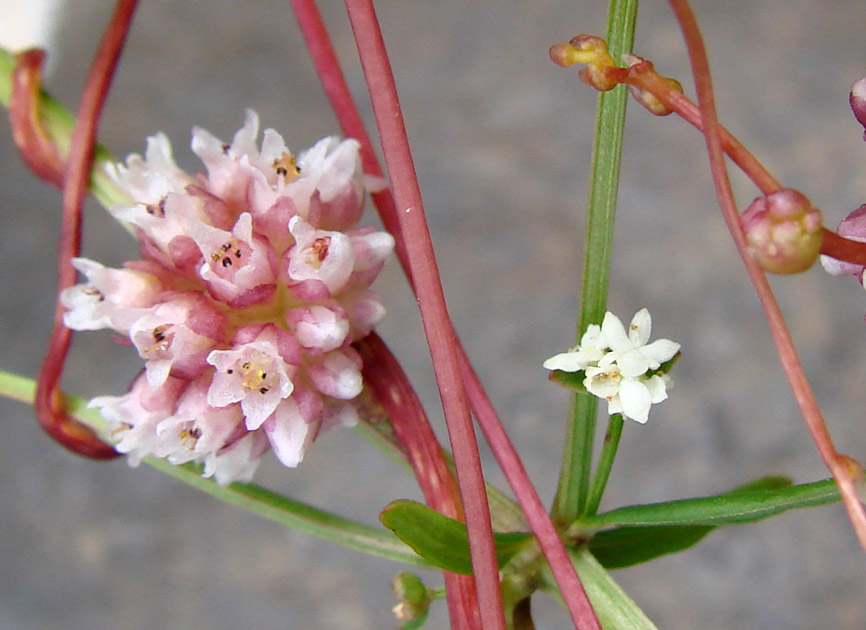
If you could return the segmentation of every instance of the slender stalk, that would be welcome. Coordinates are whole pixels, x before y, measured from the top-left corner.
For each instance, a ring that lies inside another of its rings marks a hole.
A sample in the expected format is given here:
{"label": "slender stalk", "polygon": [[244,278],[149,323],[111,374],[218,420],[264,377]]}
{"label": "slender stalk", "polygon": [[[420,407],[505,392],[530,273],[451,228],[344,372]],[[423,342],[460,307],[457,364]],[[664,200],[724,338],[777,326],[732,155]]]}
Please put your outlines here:
{"label": "slender stalk", "polygon": [[608,480],[618,447],[624,424],[624,420],[622,414],[614,414],[610,416],[602,449],[589,492],[586,506],[583,515],[591,516],[596,514]]}
{"label": "slender stalk", "polygon": [[480,627],[489,630],[505,628],[496,557],[482,470],[467,397],[460,373],[453,332],[451,328],[429,232],[391,68],[373,5],[371,0],[347,0],[346,5],[366,78],[398,212],[401,230],[404,235],[423,324],[430,350],[453,453],[460,491],[465,511],[473,569],[478,595]]}
{"label": "slender stalk", "polygon": [[[361,146],[360,153],[364,172],[375,177],[383,177],[383,171],[376,156],[371,140],[355,104],[315,0],[290,0],[309,52],[323,87],[345,136],[358,140]],[[396,207],[390,187],[371,195],[386,230],[396,238],[395,251],[404,273],[414,290],[405,239],[402,235]]]}
{"label": "slender stalk", "polygon": [[[390,418],[396,438],[406,454],[429,506],[454,519],[464,521],[464,516],[457,485],[441,448],[414,389],[396,359],[375,331],[357,343],[357,348],[363,359],[363,373],[365,382]],[[453,626],[465,623],[456,618],[459,611],[475,611],[478,605],[473,577],[444,571],[446,590]]]}
{"label": "slender stalk", "polygon": [[[575,626],[589,629],[598,628],[598,623],[563,544],[528,475],[496,412],[471,364],[459,339],[453,329],[451,330],[472,409],[490,447],[533,531],[557,581]],[[344,133],[359,140],[362,146],[361,154],[366,173],[377,175],[382,173],[368,136],[350,94],[326,30],[313,0],[291,0],[324,88],[335,111]],[[387,189],[372,196],[384,225],[395,237],[397,244],[396,253],[411,286],[415,290],[405,244],[391,191]]]}
{"label": "slender stalk", "polygon": [[598,619],[579,576],[570,560],[559,534],[550,516],[545,509],[512,443],[505,432],[493,406],[467,361],[463,361],[464,376],[474,404],[473,409],[479,424],[507,480],[523,510],[562,596],[575,627],[584,630],[602,630]]}
{"label": "slender stalk", "polygon": [[[75,283],[77,273],[70,260],[79,254],[81,243],[81,215],[92,163],[98,123],[138,0],[119,0],[97,53],[86,82],[74,129],[63,181],[63,210],[60,243],[58,247],[58,294]],[[64,309],[58,299],[49,347],[38,376],[35,404],[36,415],[43,429],[53,438],[73,452],[96,459],[106,459],[118,456],[113,448],[103,442],[87,427],[74,420],[65,410],[59,388],[64,365],[73,333],[62,324]]]}
{"label": "slender stalk", "polygon": [[[596,122],[596,137],[594,149],[583,272],[583,285],[577,339],[590,324],[600,324],[606,310],[611,253],[627,95],[624,85],[599,95]],[[586,394],[573,394],[566,431],[562,465],[553,509],[554,519],[561,523],[571,522],[582,514],[587,498],[590,481],[597,406],[597,398]],[[617,59],[632,49],[637,11],[637,0],[610,0],[607,39],[611,56]]]}
{"label": "slender stalk", "polygon": [[[68,153],[75,121],[73,114],[66,109],[40,87],[37,91],[38,102],[34,104],[38,108],[31,120],[36,127],[32,133],[45,134],[49,142],[53,143],[62,161],[65,161]],[[104,165],[116,161],[109,151],[101,145],[97,145],[94,152],[93,166],[90,176],[90,192],[106,208],[110,208],[119,203],[130,203],[126,193],[120,190],[107,174]],[[21,85],[15,85],[14,76],[17,72],[17,67],[22,61],[19,55],[13,55],[0,47],[0,104],[12,108],[12,89],[20,89]],[[24,61],[31,63],[35,57],[28,54]],[[10,121],[14,131],[16,123],[10,112]],[[35,71],[29,78],[39,81]],[[131,231],[131,226],[123,224],[126,229]]]}
{"label": "slender stalk", "polygon": [[835,232],[822,227],[822,239],[821,254],[825,254],[837,259],[857,264],[866,264],[866,246],[863,242],[855,241],[841,236]]}
{"label": "slender stalk", "polygon": [[9,116],[14,141],[21,157],[32,172],[49,183],[59,188],[63,187],[63,161],[60,156],[58,147],[51,139],[44,127],[40,118],[41,75],[46,53],[39,49],[30,49],[16,55],[15,66],[11,79],[9,106]]}
{"label": "slender stalk", "polygon": [[[188,485],[281,525],[354,550],[393,561],[421,567],[431,567],[430,563],[416,554],[389,531],[351,520],[270,491],[253,484],[234,483],[227,486],[220,486],[212,479],[202,478],[200,467],[193,464],[175,465],[163,459],[147,456],[142,462]],[[33,379],[0,370],[0,396],[33,405],[36,385]],[[88,400],[64,395],[70,415],[104,436],[109,429],[98,409],[88,408]]]}
{"label": "slender stalk", "polygon": [[764,273],[748,253],[739,215],[726,171],[720,131],[713,96],[712,83],[705,49],[695,17],[686,0],[668,0],[680,24],[689,54],[700,107],[715,189],[726,222],[766,314],[781,363],[806,423],[821,456],[837,483],[850,520],[862,547],[866,550],[866,512],[858,496],[846,460],[836,451],[816,399],[805,375],[787,326]]}

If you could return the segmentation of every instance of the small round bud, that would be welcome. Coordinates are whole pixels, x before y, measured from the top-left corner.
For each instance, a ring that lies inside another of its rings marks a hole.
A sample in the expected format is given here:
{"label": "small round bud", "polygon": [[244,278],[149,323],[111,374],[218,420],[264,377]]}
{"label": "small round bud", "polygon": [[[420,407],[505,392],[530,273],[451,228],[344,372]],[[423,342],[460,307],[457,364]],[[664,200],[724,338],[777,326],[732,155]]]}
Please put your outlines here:
{"label": "small round bud", "polygon": [[570,44],[579,50],[584,51],[589,51],[608,52],[608,47],[606,41],[598,36],[587,34],[580,34],[569,41]]}
{"label": "small round bud", "polygon": [[819,210],[813,208],[807,198],[796,190],[785,189],[764,197],[757,198],[742,215],[742,223],[751,255],[763,269],[772,273],[783,274],[799,273],[810,268],[817,258],[820,250],[822,218]]}
{"label": "small round bud", "polygon": [[[853,83],[849,97],[849,102],[855,117],[860,124],[866,127],[866,78],[863,78]],[[864,132],[864,140],[866,140],[866,132]]]}
{"label": "small round bud", "polygon": [[419,577],[409,572],[400,572],[392,581],[392,593],[399,602],[392,610],[398,620],[405,622],[416,621],[425,617],[432,599],[429,591]]}
{"label": "small round bud", "polygon": [[568,43],[560,42],[550,47],[549,56],[552,62],[557,65],[564,68],[568,67],[579,61],[574,56],[575,47]]}
{"label": "small round bud", "polygon": [[[639,103],[652,114],[658,116],[666,116],[674,112],[651,92],[637,86],[629,85],[628,88],[630,93],[635,99]],[[663,78],[663,81],[673,90],[682,94],[683,90],[682,85],[676,80],[671,78]]]}

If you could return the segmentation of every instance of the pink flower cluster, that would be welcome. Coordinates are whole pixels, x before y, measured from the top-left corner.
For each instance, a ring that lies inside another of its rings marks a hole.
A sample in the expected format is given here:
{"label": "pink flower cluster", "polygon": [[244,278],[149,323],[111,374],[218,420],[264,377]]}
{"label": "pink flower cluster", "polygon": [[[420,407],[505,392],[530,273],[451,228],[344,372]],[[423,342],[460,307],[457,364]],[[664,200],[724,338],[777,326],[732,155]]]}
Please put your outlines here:
{"label": "pink flower cluster", "polygon": [[267,128],[258,147],[258,115],[248,110],[245,123],[228,145],[199,127],[193,130],[192,147],[207,169],[194,177],[178,168],[165,135],[149,137],[145,157],[133,155],[112,170],[112,177],[134,202],[112,209],[112,215],[132,228],[140,240],[142,257],[115,270],[81,257],[73,263],[88,280],[62,293],[66,326],[76,330],[111,329],[127,337],[146,365],[125,396],[101,396],[91,401],[111,424],[117,447],[135,466],[145,454],[167,459],[174,464],[196,461],[221,484],[250,480],[261,455],[270,448],[285,466],[296,467],[317,435],[328,427],[353,425],[358,419],[354,401],[362,390],[361,359],[350,344],[368,334],[385,313],[377,295],[368,289],[395,244],[390,234],[356,226],[364,208],[365,190],[356,141],[325,138],[295,159],[278,133]]}

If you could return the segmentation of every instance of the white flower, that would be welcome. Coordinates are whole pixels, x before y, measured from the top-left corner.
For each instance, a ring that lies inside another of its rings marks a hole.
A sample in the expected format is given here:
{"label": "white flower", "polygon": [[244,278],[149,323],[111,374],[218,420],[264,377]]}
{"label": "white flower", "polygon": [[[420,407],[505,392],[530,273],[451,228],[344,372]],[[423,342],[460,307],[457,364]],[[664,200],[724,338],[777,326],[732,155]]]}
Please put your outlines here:
{"label": "white flower", "polygon": [[54,36],[57,24],[61,15],[62,5],[61,0],[33,0],[29,2],[22,2],[14,0],[0,0],[0,46],[14,52],[18,52],[33,47],[56,49]]}
{"label": "white flower", "polygon": [[681,345],[668,339],[660,339],[647,344],[651,331],[651,316],[645,308],[635,314],[627,332],[616,316],[607,311],[601,326],[590,325],[582,337],[579,345],[570,352],[558,354],[544,362],[544,368],[571,372],[584,372],[583,385],[589,393],[608,401],[608,412],[612,414],[619,413],[640,423],[647,422],[650,408],[652,404],[661,402],[667,398],[667,387],[673,383],[665,373],[652,373],[676,355]]}
{"label": "white flower", "polygon": [[560,370],[568,372],[575,372],[585,370],[589,365],[599,362],[607,348],[601,335],[601,327],[596,324],[590,324],[582,337],[578,346],[568,352],[555,355],[544,362],[543,367],[550,370]]}
{"label": "white flower", "polygon": [[647,345],[651,330],[651,316],[646,308],[637,312],[631,321],[627,334],[620,320],[610,312],[606,312],[602,325],[601,335],[610,351],[608,361],[617,363],[624,377],[636,377],[644,374],[648,371],[657,369],[661,364],[671,359],[680,348],[680,344],[664,338]]}

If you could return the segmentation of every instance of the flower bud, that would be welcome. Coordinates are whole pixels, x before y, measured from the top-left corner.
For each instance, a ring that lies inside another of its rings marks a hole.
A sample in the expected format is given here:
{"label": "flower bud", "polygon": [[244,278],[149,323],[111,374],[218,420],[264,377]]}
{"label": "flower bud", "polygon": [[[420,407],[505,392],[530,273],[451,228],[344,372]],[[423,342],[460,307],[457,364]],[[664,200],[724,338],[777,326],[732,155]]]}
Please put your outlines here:
{"label": "flower bud", "polygon": [[550,59],[556,64],[562,67],[567,67],[581,62],[588,66],[580,70],[578,75],[581,81],[600,91],[609,91],[625,80],[627,72],[624,68],[618,67],[609,53],[607,43],[600,37],[586,34],[582,34],[573,38],[567,43],[556,43],[549,50]]}
{"label": "flower bud", "polygon": [[811,207],[809,200],[796,190],[786,189],[755,200],[743,214],[742,223],[750,253],[762,268],[772,273],[790,274],[808,270],[817,259],[821,245],[821,225],[822,219],[820,211]]}
{"label": "flower bud", "polygon": [[[860,124],[866,127],[866,78],[863,78],[853,83],[849,97],[849,102],[855,117]],[[866,140],[866,132],[864,132],[864,140]]]}
{"label": "flower bud", "polygon": [[[866,242],[866,203],[853,211],[841,221],[837,229],[839,235],[853,241]],[[866,266],[860,264],[847,262],[825,255],[821,255],[821,264],[828,273],[835,276],[853,275],[861,279]]]}
{"label": "flower bud", "polygon": [[[629,76],[633,77],[639,75],[654,75],[667,85],[667,89],[683,94],[683,87],[676,79],[659,76],[651,62],[632,54],[623,54],[623,60],[627,63]],[[661,116],[666,116],[674,111],[666,105],[653,93],[637,85],[629,83],[628,88],[630,93],[635,99],[640,104],[654,115]]]}
{"label": "flower bud", "polygon": [[392,610],[398,620],[405,622],[416,621],[424,618],[428,611],[431,600],[430,593],[418,576],[408,572],[401,572],[392,580],[392,594],[400,601]]}

